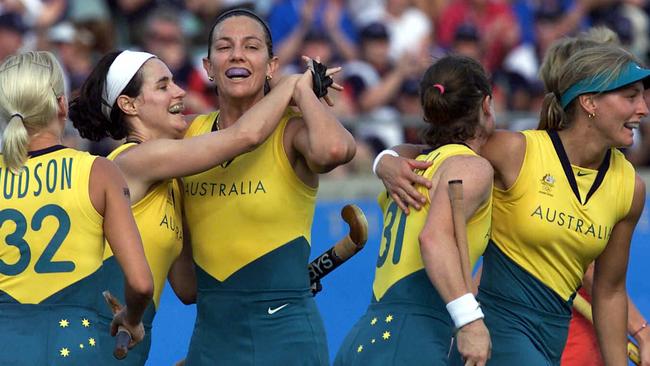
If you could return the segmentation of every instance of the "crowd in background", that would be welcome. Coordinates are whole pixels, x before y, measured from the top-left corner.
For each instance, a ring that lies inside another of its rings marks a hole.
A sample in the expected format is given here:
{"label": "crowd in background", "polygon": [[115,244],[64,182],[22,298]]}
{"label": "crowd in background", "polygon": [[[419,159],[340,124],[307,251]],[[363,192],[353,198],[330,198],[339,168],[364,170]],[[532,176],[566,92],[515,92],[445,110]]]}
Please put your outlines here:
{"label": "crowd in background", "polygon": [[[0,62],[9,55],[24,50],[50,50],[56,54],[67,74],[67,91],[73,98],[99,57],[112,49],[141,49],[158,55],[170,68],[178,85],[187,90],[185,113],[205,113],[218,107],[214,88],[201,65],[211,24],[221,12],[236,7],[248,7],[266,18],[272,32],[275,53],[279,58],[284,72],[303,68],[299,55],[317,57],[328,66],[343,65],[343,72],[335,78],[346,90],[333,96],[336,114],[354,134],[359,144],[355,161],[329,174],[342,177],[355,172],[367,173],[373,156],[384,148],[404,142],[418,142],[418,122],[422,117],[418,95],[420,76],[434,58],[452,52],[479,59],[491,74],[498,124],[503,128],[519,129],[536,127],[544,90],[537,74],[545,49],[557,38],[577,33],[593,26],[603,25],[616,32],[624,45],[646,64],[650,56],[650,1],[640,0],[266,0],[251,1],[231,0],[0,0]],[[650,165],[650,128],[642,123],[637,144],[628,152],[628,158],[637,166]],[[71,130],[66,144],[104,155],[113,149],[114,142],[104,141],[94,145],[82,140]]]}

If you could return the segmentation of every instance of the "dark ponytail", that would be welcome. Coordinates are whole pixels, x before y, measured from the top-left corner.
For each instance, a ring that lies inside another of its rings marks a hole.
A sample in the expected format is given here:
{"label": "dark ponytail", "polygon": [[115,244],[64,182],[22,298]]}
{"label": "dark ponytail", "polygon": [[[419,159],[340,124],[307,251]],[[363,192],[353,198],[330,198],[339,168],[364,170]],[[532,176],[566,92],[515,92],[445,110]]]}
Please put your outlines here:
{"label": "dark ponytail", "polygon": [[[112,107],[109,120],[102,112],[102,106],[106,103],[103,99],[103,92],[106,86],[106,77],[113,62],[122,51],[113,51],[102,57],[84,83],[78,96],[71,101],[69,109],[69,118],[82,137],[94,141],[98,141],[106,136],[118,140],[126,137],[130,129],[124,118],[124,114],[116,102]],[[141,70],[139,70],[120,94],[135,97],[139,95],[142,84]]]}
{"label": "dark ponytail", "polygon": [[441,58],[428,68],[424,75],[420,85],[420,98],[425,120],[427,124],[421,134],[423,141],[433,147],[451,143],[461,143],[475,136],[480,123],[480,114],[484,98],[492,93],[490,83],[482,66],[476,61],[467,57],[454,55]]}

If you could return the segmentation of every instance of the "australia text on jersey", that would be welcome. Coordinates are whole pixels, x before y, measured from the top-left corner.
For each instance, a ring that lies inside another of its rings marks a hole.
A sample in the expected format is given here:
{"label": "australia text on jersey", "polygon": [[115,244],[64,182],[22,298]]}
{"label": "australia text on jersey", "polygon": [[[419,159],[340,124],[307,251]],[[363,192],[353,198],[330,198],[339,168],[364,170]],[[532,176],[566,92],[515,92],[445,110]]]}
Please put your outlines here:
{"label": "australia text on jersey", "polygon": [[605,225],[595,224],[590,222],[585,219],[579,217],[575,214],[571,214],[549,208],[550,207],[543,208],[542,205],[538,205],[530,216],[533,217],[537,217],[542,220],[551,223],[556,223],[557,225],[582,234],[591,236],[598,239],[604,239],[608,240],[612,232],[612,228]]}
{"label": "australia text on jersey", "polygon": [[52,159],[46,162],[40,162],[31,167],[24,167],[21,174],[15,174],[6,168],[0,168],[0,183],[4,200],[5,199],[32,197],[37,197],[46,192],[51,193],[57,190],[67,190],[71,189],[73,178],[72,174],[74,158],[66,157],[56,159]]}
{"label": "australia text on jersey", "polygon": [[189,182],[185,183],[185,194],[192,196],[238,196],[262,193],[267,193],[266,188],[261,180],[256,181],[252,181],[244,181],[228,183],[198,182]]}

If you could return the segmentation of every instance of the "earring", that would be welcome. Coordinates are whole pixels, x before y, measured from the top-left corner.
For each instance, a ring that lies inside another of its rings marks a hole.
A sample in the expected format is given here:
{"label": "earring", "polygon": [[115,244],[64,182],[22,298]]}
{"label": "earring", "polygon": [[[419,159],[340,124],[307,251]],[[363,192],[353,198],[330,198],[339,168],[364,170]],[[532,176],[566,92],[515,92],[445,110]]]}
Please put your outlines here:
{"label": "earring", "polygon": [[589,119],[594,119],[596,115],[596,114],[592,112],[593,113],[589,113],[588,116]]}
{"label": "earring", "polygon": [[214,78],[211,76],[209,76],[208,79],[211,83],[212,82],[214,81]]}
{"label": "earring", "polygon": [[271,80],[272,79],[272,75],[266,75],[266,80]]}

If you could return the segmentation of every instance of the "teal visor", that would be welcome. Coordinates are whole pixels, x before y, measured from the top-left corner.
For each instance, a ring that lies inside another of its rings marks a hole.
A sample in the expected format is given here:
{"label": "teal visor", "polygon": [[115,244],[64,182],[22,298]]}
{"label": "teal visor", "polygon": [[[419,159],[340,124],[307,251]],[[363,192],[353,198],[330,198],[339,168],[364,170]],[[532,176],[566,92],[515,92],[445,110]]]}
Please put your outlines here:
{"label": "teal visor", "polygon": [[588,93],[594,93],[611,91],[636,82],[643,80],[645,86],[650,80],[646,79],[650,76],[650,69],[643,68],[633,62],[629,62],[622,70],[617,78],[609,80],[609,75],[599,75],[582,80],[573,85],[564,92],[561,97],[561,102],[562,108],[566,108],[574,99],[580,95]]}

